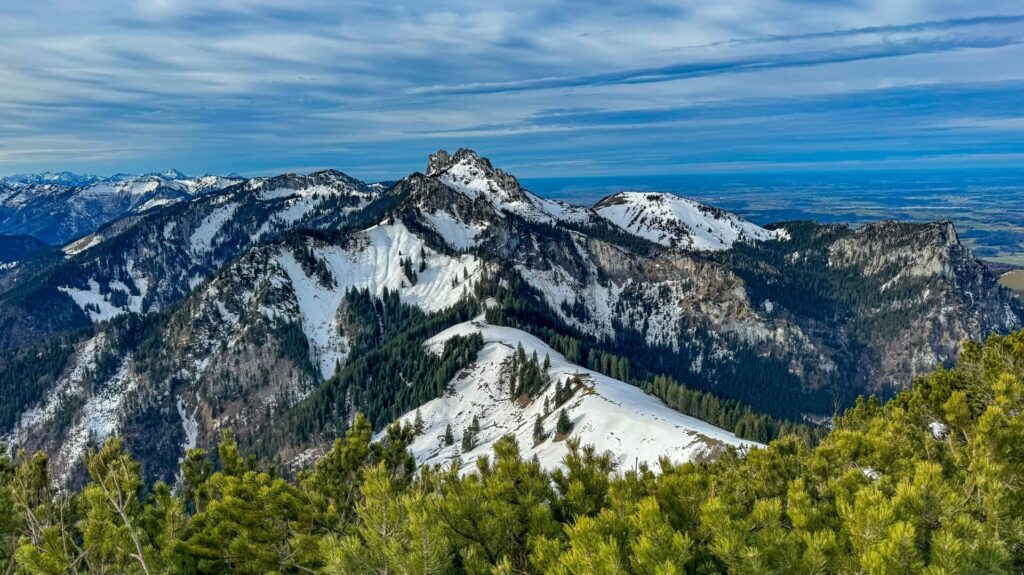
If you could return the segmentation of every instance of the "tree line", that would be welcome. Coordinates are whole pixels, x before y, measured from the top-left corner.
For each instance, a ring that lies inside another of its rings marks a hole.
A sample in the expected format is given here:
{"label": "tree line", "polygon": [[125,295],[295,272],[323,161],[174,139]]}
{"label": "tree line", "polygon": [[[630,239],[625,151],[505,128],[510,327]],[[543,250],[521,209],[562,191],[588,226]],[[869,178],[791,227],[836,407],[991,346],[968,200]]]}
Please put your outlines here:
{"label": "tree line", "polygon": [[372,441],[372,424],[361,414],[314,466],[289,478],[245,455],[228,432],[213,453],[192,449],[181,463],[179,485],[144,484],[140,466],[115,437],[85,457],[90,481],[77,492],[53,487],[45,454],[0,456],[0,572],[35,574],[367,574],[762,574],[1011,574],[1024,572],[1024,333],[968,345],[957,368],[933,372],[886,404],[863,398],[834,422],[834,429],[814,448],[793,434],[746,452],[729,450],[714,461],[660,464],[657,468],[617,469],[612,459],[572,440],[562,466],[553,472],[522,456],[513,436],[507,436],[471,468],[417,467],[407,448],[417,430],[392,424],[379,441]]}

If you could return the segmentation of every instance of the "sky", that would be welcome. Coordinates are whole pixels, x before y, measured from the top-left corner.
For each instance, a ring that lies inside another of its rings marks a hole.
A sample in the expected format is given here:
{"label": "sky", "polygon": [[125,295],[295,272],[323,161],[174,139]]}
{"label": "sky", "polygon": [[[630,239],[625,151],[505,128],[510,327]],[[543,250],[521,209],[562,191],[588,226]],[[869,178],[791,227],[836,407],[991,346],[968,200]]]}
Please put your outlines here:
{"label": "sky", "polygon": [[901,169],[906,170],[1024,168],[1024,4],[1017,0],[728,0],[713,2],[564,1],[390,1],[143,0],[11,0],[0,4],[0,174],[65,170],[101,174],[179,169],[185,172],[257,175],[333,167],[365,179],[394,179],[425,167],[428,152],[469,146],[520,177],[542,177],[819,170]]}

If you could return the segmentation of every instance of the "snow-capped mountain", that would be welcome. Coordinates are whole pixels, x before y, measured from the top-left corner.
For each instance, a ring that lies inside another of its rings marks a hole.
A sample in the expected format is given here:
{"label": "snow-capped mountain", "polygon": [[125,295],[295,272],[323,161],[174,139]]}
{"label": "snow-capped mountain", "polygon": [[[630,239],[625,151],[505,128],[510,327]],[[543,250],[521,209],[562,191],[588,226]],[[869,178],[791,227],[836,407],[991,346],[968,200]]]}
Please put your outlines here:
{"label": "snow-capped mountain", "polygon": [[62,172],[44,172],[36,174],[20,174],[4,177],[0,177],[0,184],[19,185],[55,185],[67,187],[84,187],[104,179],[102,177],[89,174],[80,174],[64,171]]}
{"label": "snow-capped mountain", "polygon": [[[514,328],[487,324],[482,315],[470,321],[455,325],[428,340],[426,345],[438,354],[445,341],[456,335],[482,334],[484,342],[475,362],[458,374],[445,394],[404,415],[400,421],[413,426],[418,418],[424,428],[410,447],[420,464],[448,464],[459,459],[470,470],[475,459],[490,455],[493,444],[504,435],[514,434],[525,457],[537,457],[544,468],[551,469],[560,465],[568,451],[567,439],[574,438],[595,448],[598,453],[610,453],[621,469],[646,464],[655,468],[662,457],[677,463],[713,457],[726,447],[749,448],[758,445],[700,420],[681,414],[635,386],[573,363],[535,336]],[[550,359],[547,387],[526,404],[509,400],[509,374],[514,355],[520,347],[527,355]],[[445,444],[444,436],[447,428],[457,436],[472,425],[475,417],[480,428],[472,448],[465,449],[458,443]],[[563,409],[574,426],[570,435],[557,438],[556,421]],[[564,403],[552,409],[558,387],[574,390]],[[535,421],[542,421],[542,438],[535,437]]]}
{"label": "snow-capped mountain", "polygon": [[[799,221],[761,228],[725,212],[667,195],[619,194],[591,208],[541,199],[472,150],[432,154],[427,169],[387,186],[369,185],[336,171],[248,180],[121,216],[48,256],[0,294],[0,360],[16,378],[0,379],[0,397],[17,398],[0,406],[0,432],[12,443],[51,451],[63,476],[71,477],[83,447],[115,432],[142,452],[148,473],[170,479],[186,447],[212,445],[224,428],[234,429],[245,446],[285,464],[298,465],[330,444],[360,410],[379,428],[398,417],[411,422],[418,407],[425,428],[412,445],[422,463],[482,456],[501,430],[515,433],[526,450],[552,465],[565,450],[564,441],[532,439],[537,414],[550,432],[554,410],[542,407],[569,374],[581,375],[564,407],[582,441],[613,451],[623,465],[667,455],[678,460],[709,456],[725,446],[747,444],[730,433],[677,413],[642,390],[658,374],[758,412],[793,421],[826,413],[861,391],[895,389],[926,369],[955,360],[964,339],[1020,327],[1024,311],[960,242],[950,224],[874,224],[856,230]],[[507,393],[507,355],[520,344],[552,362],[541,387],[514,399]],[[472,449],[437,442],[446,426],[462,431],[476,415],[481,429]]]}
{"label": "snow-capped mountain", "polygon": [[725,211],[666,193],[622,192],[602,199],[594,206],[597,213],[630,233],[663,245],[680,249],[717,251],[730,248],[738,240],[760,241],[786,238],[785,230],[767,230]]}
{"label": "snow-capped mountain", "polygon": [[64,173],[21,176],[0,181],[0,234],[12,235],[19,234],[30,235],[50,244],[61,244],[89,233],[108,222],[131,213],[136,213],[179,202],[236,184],[242,180],[215,176],[188,177],[174,169],[165,172],[141,175],[120,174],[107,178]]}
{"label": "snow-capped mountain", "polygon": [[[334,170],[304,175],[288,174],[278,177],[249,180],[172,205],[130,214],[100,227],[95,232],[62,246],[66,260],[24,286],[16,303],[0,294],[0,316],[8,317],[8,328],[0,333],[0,347],[16,347],[61,331],[131,313],[152,313],[176,302],[220,269],[223,264],[260,242],[292,229],[334,229],[372,200],[375,192],[362,183]],[[47,305],[27,307],[20,303],[25,296]]]}

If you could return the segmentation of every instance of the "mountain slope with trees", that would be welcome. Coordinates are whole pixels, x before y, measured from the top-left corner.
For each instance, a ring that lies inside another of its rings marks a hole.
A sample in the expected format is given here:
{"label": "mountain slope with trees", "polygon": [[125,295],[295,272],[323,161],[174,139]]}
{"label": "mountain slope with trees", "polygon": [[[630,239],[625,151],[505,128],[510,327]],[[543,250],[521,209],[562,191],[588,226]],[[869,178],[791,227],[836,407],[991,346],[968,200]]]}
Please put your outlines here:
{"label": "mountain slope with trees", "polygon": [[1024,333],[967,345],[958,367],[924,376],[883,406],[870,397],[835,420],[833,430],[814,448],[793,435],[777,439],[765,448],[728,453],[714,461],[618,469],[611,458],[573,442],[561,468],[551,473],[527,458],[512,435],[495,443],[493,458],[481,458],[472,469],[417,468],[407,448],[416,432],[412,425],[393,425],[374,443],[371,424],[361,416],[314,466],[293,479],[283,478],[262,462],[246,456],[227,432],[214,452],[191,450],[181,463],[181,489],[143,482],[140,466],[115,438],[87,456],[88,483],[73,493],[52,488],[45,455],[18,454],[14,461],[0,455],[0,568],[29,573],[240,573],[663,574],[858,573],[873,574],[1012,574],[1024,572]]}
{"label": "mountain slope with trees", "polygon": [[[425,173],[414,173],[388,187],[363,184],[336,170],[252,180],[110,222],[54,256],[48,250],[0,296],[0,364],[10,376],[0,380],[0,438],[20,447],[49,452],[51,475],[76,486],[87,477],[79,456],[114,435],[143,460],[145,477],[172,482],[188,448],[211,448],[228,427],[243,450],[295,472],[326,451],[362,411],[376,432],[430,402],[446,398],[482,363],[480,338],[466,336],[437,353],[424,345],[440,332],[479,316],[492,327],[522,331],[575,365],[652,395],[651,402],[722,428],[717,432],[760,443],[794,433],[811,440],[822,432],[814,427],[870,391],[885,399],[937,365],[953,366],[964,341],[1020,328],[1024,310],[960,242],[950,224],[874,224],[859,229],[795,221],[759,229],[713,207],[700,209],[701,233],[724,233],[716,250],[658,243],[590,208],[545,200],[471,150],[432,154]],[[542,365],[529,360],[501,369],[500,378],[516,372],[516,387],[501,399],[519,415],[545,393]],[[540,421],[514,425],[526,435],[587,436],[572,408],[552,410]],[[649,413],[622,408],[626,431],[644,429]],[[462,436],[473,420],[438,423],[436,436]],[[665,221],[679,210],[658,211],[658,228],[684,230]]]}

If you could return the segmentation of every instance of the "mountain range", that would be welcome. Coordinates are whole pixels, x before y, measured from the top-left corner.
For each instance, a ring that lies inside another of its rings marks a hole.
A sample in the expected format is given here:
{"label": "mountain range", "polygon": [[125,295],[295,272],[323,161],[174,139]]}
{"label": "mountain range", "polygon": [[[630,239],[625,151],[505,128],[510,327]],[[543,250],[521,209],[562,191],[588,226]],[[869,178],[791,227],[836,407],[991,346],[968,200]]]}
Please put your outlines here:
{"label": "mountain range", "polygon": [[251,179],[170,173],[101,178],[63,173],[0,180],[0,185],[0,348],[0,438],[11,446],[48,450],[57,479],[81,479],[80,456],[114,433],[142,460],[147,475],[171,480],[187,448],[212,445],[229,428],[245,449],[292,471],[311,463],[362,411],[379,431],[398,418],[417,429],[413,450],[421,464],[475,459],[507,432],[547,467],[559,464],[571,436],[615,455],[620,464],[713,457],[729,446],[748,447],[827,419],[862,393],[890,396],[920,375],[956,361],[964,341],[1022,328],[1024,308],[960,241],[950,221],[921,224],[880,222],[855,228],[804,221],[758,226],[731,213],[669,194],[621,192],[587,207],[541,198],[472,150],[431,154],[426,168],[392,184],[368,184],[334,170]]}

